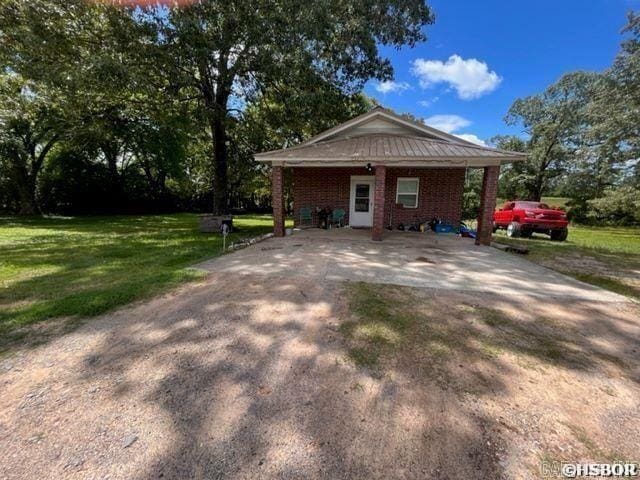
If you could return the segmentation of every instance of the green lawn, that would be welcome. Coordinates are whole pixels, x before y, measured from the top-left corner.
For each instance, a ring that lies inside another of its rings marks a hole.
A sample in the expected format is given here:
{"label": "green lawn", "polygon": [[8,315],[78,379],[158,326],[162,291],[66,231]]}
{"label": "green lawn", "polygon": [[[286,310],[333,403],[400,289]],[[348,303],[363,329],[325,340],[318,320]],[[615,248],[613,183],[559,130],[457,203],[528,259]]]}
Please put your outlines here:
{"label": "green lawn", "polygon": [[[39,323],[44,327],[49,323],[63,324],[67,328],[83,317],[94,316],[124,304],[159,293],[181,283],[199,278],[203,274],[188,267],[195,262],[222,254],[222,237],[217,234],[200,234],[197,229],[198,217],[194,214],[172,214],[168,215],[58,218],[0,218],[0,348],[9,342],[31,334],[34,329],[24,328],[33,324],[58,318],[63,321]],[[228,243],[246,237],[258,235],[272,230],[272,218],[267,215],[245,215],[236,218],[237,231],[229,236]]]}
{"label": "green lawn", "polygon": [[530,239],[509,239],[501,229],[494,236],[494,240],[504,243],[527,245],[530,251],[526,258],[530,260],[582,280],[631,297],[640,298],[640,228],[626,227],[593,227],[570,225],[568,241],[562,242],[553,242],[543,235],[535,235]]}

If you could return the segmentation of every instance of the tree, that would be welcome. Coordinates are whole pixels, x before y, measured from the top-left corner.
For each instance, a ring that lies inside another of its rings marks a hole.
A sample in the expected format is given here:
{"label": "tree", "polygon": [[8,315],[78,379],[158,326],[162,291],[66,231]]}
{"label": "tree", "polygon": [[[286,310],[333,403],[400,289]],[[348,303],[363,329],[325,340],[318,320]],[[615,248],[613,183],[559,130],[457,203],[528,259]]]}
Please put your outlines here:
{"label": "tree", "polygon": [[640,190],[629,185],[616,188],[607,189],[602,197],[588,201],[590,209],[588,214],[589,220],[604,223],[625,225],[636,224],[640,224]]}
{"label": "tree", "polygon": [[516,100],[510,108],[505,120],[508,125],[521,124],[527,137],[526,150],[529,154],[529,160],[523,164],[518,177],[523,185],[528,199],[539,201],[549,182],[563,173],[570,158],[577,153],[582,143],[584,128],[587,126],[585,108],[588,103],[597,74],[585,72],[574,72],[564,76],[540,94]]}
{"label": "tree", "polygon": [[[231,191],[240,197],[252,200],[250,207],[262,207],[269,205],[271,193],[271,180],[268,167],[263,164],[257,164],[253,159],[254,152],[284,148],[301,142],[327,129],[344,122],[373,108],[374,102],[368,97],[361,93],[348,96],[330,83],[317,81],[311,89],[303,89],[300,85],[292,86],[282,84],[264,91],[248,105],[230,133],[230,142],[232,161],[229,175]],[[285,194],[286,199],[290,198],[287,187]]]}
{"label": "tree", "polygon": [[[4,69],[1,75],[14,75],[28,83],[44,105],[49,98],[51,110],[33,123],[27,112],[14,118],[35,129],[46,123],[58,143],[56,161],[46,188],[68,208],[68,199],[85,197],[60,192],[58,187],[76,189],[77,183],[64,181],[64,168],[90,172],[101,182],[100,197],[115,210],[131,205],[131,198],[166,198],[173,190],[181,195],[180,205],[198,204],[212,192],[204,186],[213,184],[215,211],[227,212],[232,197],[235,206],[261,203],[266,199],[250,190],[264,191],[268,170],[253,163],[254,151],[293,144],[362,110],[355,95],[369,78],[390,79],[393,72],[389,61],[378,53],[378,45],[412,45],[425,39],[423,27],[434,20],[429,7],[419,0],[373,0],[353,3],[342,0],[311,3],[304,8],[290,0],[257,0],[228,2],[202,0],[186,6],[134,8],[107,2],[36,0],[6,0],[0,3],[0,59]],[[8,161],[3,157],[0,173],[2,185],[6,185]],[[38,171],[29,178],[31,192],[38,189]],[[14,205],[13,194],[1,197],[3,205]],[[6,139],[7,152],[15,153],[15,141]],[[255,119],[259,117],[266,132],[260,132]],[[45,202],[48,208],[56,208],[58,201]],[[17,127],[4,133],[18,134]],[[203,162],[206,155],[214,161]]]}
{"label": "tree", "polygon": [[37,89],[16,74],[8,73],[0,77],[0,168],[10,181],[19,200],[19,215],[33,215],[39,211],[36,195],[38,177],[49,154],[56,143],[60,141],[63,121],[53,96],[47,90]]}
{"label": "tree", "polygon": [[372,0],[365,2],[338,0],[310,2],[300,9],[300,3],[290,0],[237,0],[233,1],[200,1],[191,6],[171,8],[168,13],[159,7],[146,10],[146,22],[157,26],[160,51],[165,55],[167,76],[185,99],[197,99],[206,122],[212,145],[214,172],[214,213],[226,213],[229,208],[228,172],[229,168],[229,130],[244,105],[268,89],[277,89],[279,85],[293,86],[300,85],[307,91],[319,80],[346,92],[358,90],[368,78],[390,79],[393,73],[389,60],[379,55],[378,45],[412,45],[426,38],[422,27],[433,22],[433,13],[422,0]]}
{"label": "tree", "polygon": [[[156,30],[138,19],[136,11],[99,2],[35,0],[31,2],[8,0],[0,5],[0,29],[4,40],[0,45],[0,58],[6,66],[7,73],[28,79],[32,92],[56,92],[56,110],[65,122],[56,121],[56,139],[64,138],[69,145],[64,148],[68,158],[91,158],[105,164],[107,186],[104,200],[113,212],[130,203],[129,192],[125,192],[126,177],[141,171],[148,182],[149,196],[157,198],[166,196],[167,175],[181,175],[181,163],[184,159],[186,132],[193,124],[187,111],[191,107],[177,102],[167,89],[169,84],[162,75],[161,65],[157,61]],[[36,171],[31,183],[37,183]],[[24,118],[22,124],[30,123]]]}
{"label": "tree", "polygon": [[[498,196],[507,199],[519,199],[526,198],[530,195],[529,190],[529,184],[531,176],[531,168],[527,162],[515,162],[504,165],[501,169],[500,177],[498,187]],[[528,153],[528,142],[517,136],[513,135],[499,135],[489,139],[489,144],[499,149],[510,151]]]}
{"label": "tree", "polygon": [[[601,166],[599,170],[604,172],[603,177],[609,171],[622,177],[622,180],[637,181],[640,168],[638,161],[640,157],[640,14],[631,12],[628,17],[628,22],[623,32],[630,36],[622,43],[621,48],[612,65],[602,76],[589,108],[589,113],[592,119],[591,140],[597,142],[601,145],[599,154]],[[614,183],[600,180],[597,196],[601,195],[604,188]]]}

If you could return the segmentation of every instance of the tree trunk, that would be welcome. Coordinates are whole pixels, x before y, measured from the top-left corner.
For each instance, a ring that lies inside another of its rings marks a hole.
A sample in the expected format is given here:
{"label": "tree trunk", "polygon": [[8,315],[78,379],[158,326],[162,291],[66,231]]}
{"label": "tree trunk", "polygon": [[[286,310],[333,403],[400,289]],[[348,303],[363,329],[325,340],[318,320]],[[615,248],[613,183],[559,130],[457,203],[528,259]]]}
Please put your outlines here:
{"label": "tree trunk", "polygon": [[232,78],[227,75],[226,62],[226,56],[222,56],[218,65],[218,76],[215,82],[215,92],[209,87],[209,103],[211,134],[213,146],[213,156],[214,172],[213,213],[217,215],[224,215],[229,213],[228,163],[227,132],[227,105],[231,90]]}
{"label": "tree trunk", "polygon": [[23,195],[21,192],[20,199],[18,215],[23,216],[28,216],[35,215],[39,213],[39,211],[35,197],[35,195]]}
{"label": "tree trunk", "polygon": [[18,187],[19,199],[19,208],[18,215],[25,216],[36,215],[39,211],[36,198],[36,188],[35,179],[31,178],[31,176],[26,176]]}
{"label": "tree trunk", "polygon": [[[57,134],[52,136],[45,144],[40,143],[38,137],[33,135],[33,131],[30,125],[29,130],[22,140],[22,143],[26,154],[22,154],[17,150],[13,150],[9,153],[8,157],[10,168],[9,172],[10,177],[13,181],[18,197],[18,215],[34,215],[40,213],[40,209],[37,200],[36,194],[38,178],[46,157],[59,138]],[[37,145],[42,144],[42,149],[37,153]]]}
{"label": "tree trunk", "polygon": [[107,169],[109,173],[109,186],[110,208],[117,211],[123,206],[122,197],[123,199],[122,190],[121,177],[118,168],[118,162],[119,146],[113,143],[106,143],[101,146],[107,165]]}
{"label": "tree trunk", "polygon": [[202,93],[204,102],[207,108],[213,151],[213,214],[218,215],[229,214],[229,206],[227,128],[228,101],[231,94],[234,76],[229,70],[228,65],[229,47],[220,51],[217,60],[214,64],[202,63],[198,66],[200,79],[200,89]]}
{"label": "tree trunk", "polygon": [[217,215],[222,215],[227,214],[229,209],[228,196],[228,161],[227,156],[228,152],[226,142],[226,132],[225,119],[221,118],[223,114],[215,114],[211,127],[212,133],[214,170],[214,196],[213,213]]}
{"label": "tree trunk", "polygon": [[10,156],[10,177],[14,184],[18,198],[18,215],[36,215],[39,211],[36,198],[36,180],[38,172],[38,164],[31,163],[35,170],[30,173],[27,165],[31,161],[23,157],[16,153]]}
{"label": "tree trunk", "polygon": [[530,200],[539,202],[541,201],[542,191],[542,186],[536,182],[536,184],[530,192],[530,194],[528,200]]}
{"label": "tree trunk", "polygon": [[541,201],[541,198],[544,186],[545,176],[545,170],[540,170],[536,175],[533,184],[530,189],[529,196],[528,200],[537,201],[537,202]]}

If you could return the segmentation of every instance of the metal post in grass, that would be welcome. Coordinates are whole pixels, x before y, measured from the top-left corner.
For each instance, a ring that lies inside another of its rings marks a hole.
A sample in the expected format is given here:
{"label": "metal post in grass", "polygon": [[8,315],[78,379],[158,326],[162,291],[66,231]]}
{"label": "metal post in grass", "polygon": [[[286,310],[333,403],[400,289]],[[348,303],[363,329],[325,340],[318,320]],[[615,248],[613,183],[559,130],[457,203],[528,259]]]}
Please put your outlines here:
{"label": "metal post in grass", "polygon": [[221,227],[221,229],[223,240],[223,254],[226,250],[226,238],[229,232],[229,226],[227,223],[223,223]]}

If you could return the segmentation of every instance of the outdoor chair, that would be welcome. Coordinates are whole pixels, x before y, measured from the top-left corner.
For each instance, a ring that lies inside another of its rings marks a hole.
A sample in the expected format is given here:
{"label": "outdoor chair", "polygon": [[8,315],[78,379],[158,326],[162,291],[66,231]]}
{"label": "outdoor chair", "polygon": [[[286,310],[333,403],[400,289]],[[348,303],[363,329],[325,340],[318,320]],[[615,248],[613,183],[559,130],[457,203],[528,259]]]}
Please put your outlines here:
{"label": "outdoor chair", "polygon": [[344,221],[346,213],[345,210],[341,209],[334,209],[331,215],[330,221],[330,225],[331,227],[335,225],[339,227],[343,227],[344,225]]}
{"label": "outdoor chair", "polygon": [[304,226],[307,221],[309,226],[312,226],[313,222],[312,212],[311,208],[307,207],[301,207],[300,210],[300,227]]}

